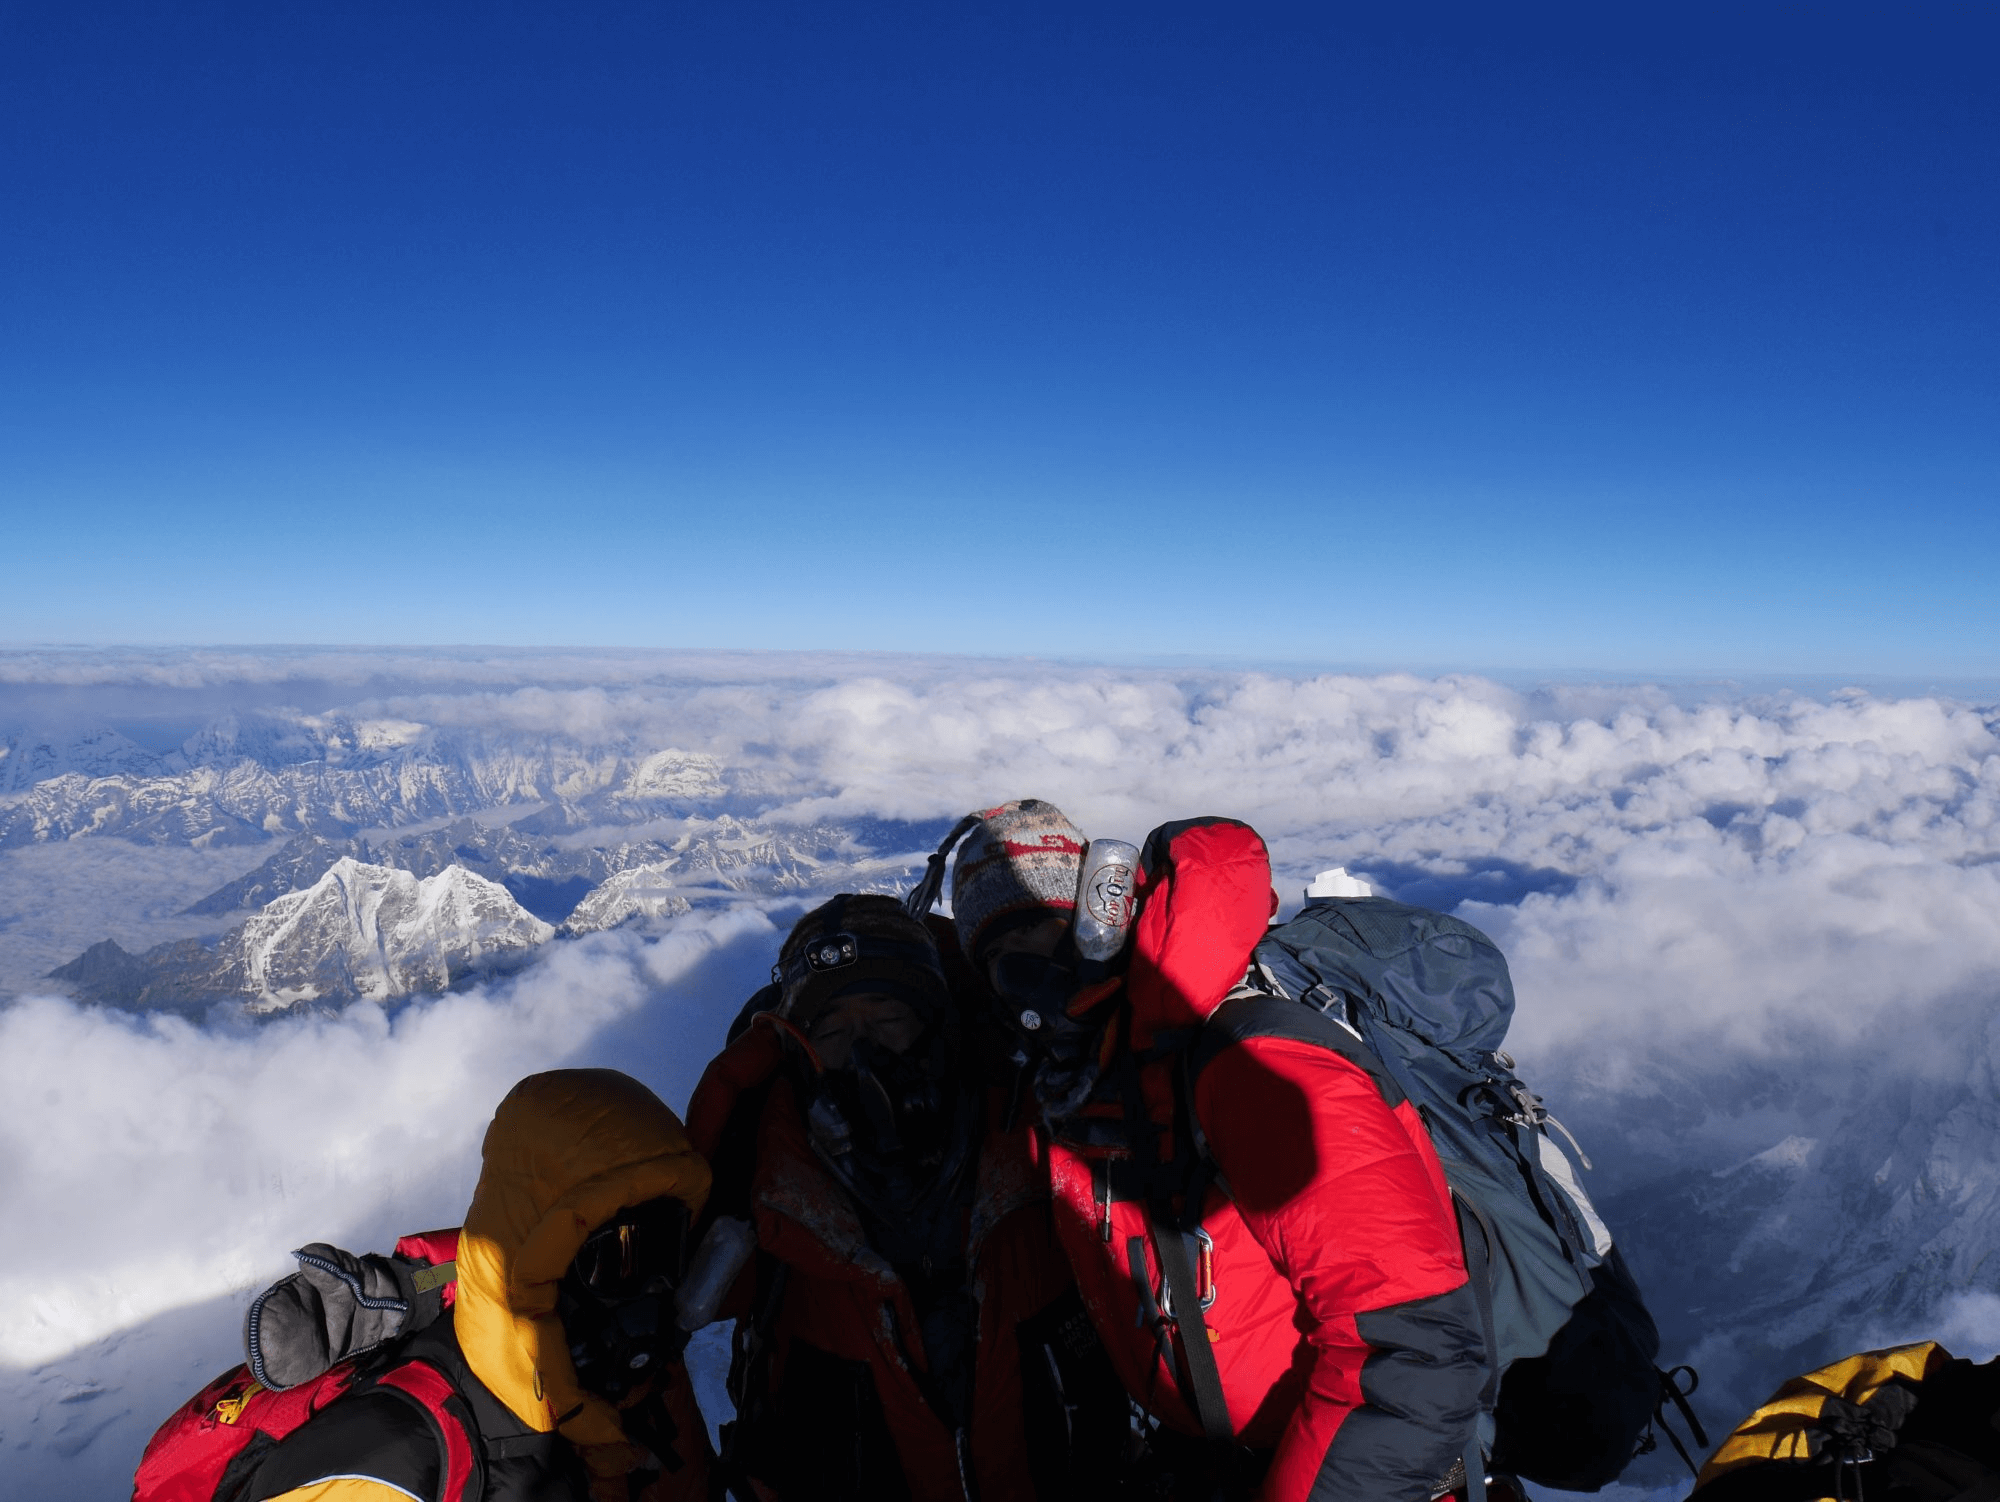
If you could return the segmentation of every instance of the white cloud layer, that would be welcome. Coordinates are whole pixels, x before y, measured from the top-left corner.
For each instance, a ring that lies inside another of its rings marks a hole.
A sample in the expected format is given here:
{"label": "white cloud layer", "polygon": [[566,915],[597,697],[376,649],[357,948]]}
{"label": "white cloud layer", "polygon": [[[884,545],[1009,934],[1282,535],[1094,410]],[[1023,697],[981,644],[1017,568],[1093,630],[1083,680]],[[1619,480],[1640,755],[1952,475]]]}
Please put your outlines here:
{"label": "white cloud layer", "polygon": [[630,934],[601,934],[562,947],[513,983],[412,1005],[393,1019],[366,1002],[338,1016],[201,1028],[171,1016],[141,1020],[50,999],[27,999],[0,1014],[0,1202],[0,1454],[0,1498],[122,1496],[143,1440],[188,1391],[240,1358],[239,1324],[248,1295],[290,1268],[289,1250],[311,1239],[382,1248],[399,1232],[457,1223],[470,1196],[481,1135],[495,1105],[520,1076],[576,1062],[622,1067],[679,1103],[768,959],[776,934],[763,913],[747,908],[686,921],[654,943]]}
{"label": "white cloud layer", "polygon": [[[354,688],[298,711],[393,723],[418,756],[428,735],[619,748],[634,763],[668,748],[715,757],[729,797],[775,821],[945,818],[1009,796],[1049,797],[1092,833],[1136,838],[1164,819],[1216,812],[1249,819],[1271,840],[1287,900],[1319,867],[1344,863],[1393,893],[1462,911],[1504,944],[1522,997],[1513,1050],[1554,1095],[1584,1107],[1609,1188],[1674,1155],[1707,1174],[1802,1131],[1785,1071],[1844,1048],[1875,1070],[1924,1067],[1925,1037],[1895,1024],[2000,999],[2000,736],[1994,711],[1935,697],[1714,697],[1590,686],[1523,691],[1480,679],[1138,672],[994,662],[752,655],[0,654],[0,687],[83,686],[100,708],[171,717],[242,693],[267,706],[305,680]],[[364,1005],[338,1018],[206,1030],[29,1000],[0,1015],[0,1368],[0,1446],[90,1479],[70,1494],[111,1496],[144,1431],[198,1380],[174,1320],[203,1315],[212,1366],[229,1363],[242,1296],[308,1238],[378,1244],[399,1229],[453,1219],[464,1205],[486,1114],[518,1075],[578,1058],[620,1064],[679,1100],[776,944],[772,919],[749,908],[687,918],[661,943],[612,932],[562,946],[511,983],[416,1005],[391,1022]],[[185,875],[188,901],[264,853],[163,851],[145,867],[90,838],[0,853],[0,920],[39,930],[94,891],[121,937],[168,930],[166,888]],[[1963,1287],[1937,1316],[1944,1328],[1989,1331],[1993,1290]],[[1659,1105],[1668,1088],[1710,1094],[1680,1121]],[[1725,1099],[1747,1069],[1771,1099]],[[1628,1128],[1615,1109],[1624,1098],[1649,1102]]]}

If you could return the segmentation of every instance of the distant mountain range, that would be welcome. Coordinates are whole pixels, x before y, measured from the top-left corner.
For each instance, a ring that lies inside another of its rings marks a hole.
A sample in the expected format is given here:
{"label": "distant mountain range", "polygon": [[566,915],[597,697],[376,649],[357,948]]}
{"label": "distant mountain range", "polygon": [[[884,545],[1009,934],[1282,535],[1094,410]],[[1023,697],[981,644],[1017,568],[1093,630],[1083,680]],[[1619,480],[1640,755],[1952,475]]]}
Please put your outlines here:
{"label": "distant mountain range", "polygon": [[544,735],[449,731],[408,721],[274,712],[226,716],[160,755],[107,728],[66,736],[14,735],[0,742],[0,848],[102,836],[171,847],[276,846],[257,867],[188,904],[191,917],[246,916],[221,937],[179,939],[134,955],[107,939],[50,974],[79,997],[128,1007],[194,1010],[217,1001],[239,1001],[260,1012],[436,991],[524,962],[549,941],[630,923],[665,921],[705,903],[850,890],[904,890],[944,823],[767,824],[769,769],[736,775],[714,756],[665,747]]}
{"label": "distant mountain range", "polygon": [[[504,825],[464,817],[438,827],[387,837],[331,840],[312,833],[294,837],[256,869],[191,904],[189,913],[220,914],[258,907],[276,896],[310,884],[343,857],[429,876],[458,865],[507,887],[526,908],[549,921],[560,922],[591,892],[612,876],[641,865],[672,875],[675,886],[775,894],[819,888],[830,874],[870,857],[851,825],[765,826],[726,814],[706,819],[683,819],[673,836],[621,841],[613,830],[569,832],[567,812],[553,806]],[[876,825],[870,833],[910,838],[909,830]]]}
{"label": "distant mountain range", "polygon": [[146,842],[207,848],[306,833],[334,839],[511,806],[555,806],[569,827],[624,824],[690,812],[747,811],[717,759],[703,754],[622,744],[592,745],[559,737],[453,733],[407,722],[232,714],[165,755],[155,755],[109,729],[63,738],[18,734],[0,743],[0,848],[99,834]]}
{"label": "distant mountain range", "polygon": [[250,917],[217,939],[179,939],[134,956],[108,938],[49,974],[80,998],[129,1008],[198,1011],[217,1001],[242,1001],[253,1014],[435,992],[525,964],[547,942],[632,923],[671,919],[701,906],[743,898],[851,890],[901,892],[914,881],[921,857],[909,851],[878,855],[858,845],[852,830],[828,825],[770,831],[723,815],[673,839],[565,847],[511,826],[480,826],[469,820],[378,843],[298,836],[256,869],[195,903],[190,911],[213,914],[255,907]]}

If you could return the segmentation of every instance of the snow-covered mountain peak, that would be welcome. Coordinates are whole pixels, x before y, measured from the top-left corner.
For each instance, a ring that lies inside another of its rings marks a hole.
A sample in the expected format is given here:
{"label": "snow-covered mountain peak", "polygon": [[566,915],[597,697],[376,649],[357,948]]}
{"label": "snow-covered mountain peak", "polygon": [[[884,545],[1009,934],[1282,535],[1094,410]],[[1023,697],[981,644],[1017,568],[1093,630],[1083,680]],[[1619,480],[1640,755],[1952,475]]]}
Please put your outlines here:
{"label": "snow-covered mountain peak", "polygon": [[713,756],[668,748],[647,756],[635,766],[626,784],[615,796],[628,800],[703,799],[719,797],[724,793],[721,762]]}
{"label": "snow-covered mountain peak", "polygon": [[554,936],[554,929],[519,906],[506,888],[455,865],[428,877],[343,856],[309,887],[276,899],[247,921],[236,935],[253,1010],[274,1010],[335,995],[353,995],[380,1001],[416,992],[443,990],[467,973],[528,954]]}
{"label": "snow-covered mountain peak", "polygon": [[642,864],[613,873],[580,902],[562,926],[565,932],[579,934],[615,927],[634,920],[668,917],[686,913],[692,908],[688,897],[676,890],[673,874],[679,863],[673,859]]}
{"label": "snow-covered mountain peak", "polygon": [[57,735],[23,732],[0,738],[0,796],[24,792],[41,782],[66,774],[80,774],[86,780],[113,776],[152,777],[165,770],[160,758],[120,733],[103,727],[76,733]]}

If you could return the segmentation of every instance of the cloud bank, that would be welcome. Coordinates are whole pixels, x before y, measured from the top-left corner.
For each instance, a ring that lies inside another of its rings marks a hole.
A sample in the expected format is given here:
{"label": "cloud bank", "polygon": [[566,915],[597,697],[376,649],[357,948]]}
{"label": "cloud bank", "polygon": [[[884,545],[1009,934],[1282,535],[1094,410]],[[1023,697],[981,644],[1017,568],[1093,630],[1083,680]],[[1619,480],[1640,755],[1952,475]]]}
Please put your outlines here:
{"label": "cloud bank", "polygon": [[336,1016],[200,1026],[169,1016],[140,1019],[50,999],[26,999],[0,1014],[0,1161],[0,1343],[0,1497],[123,1496],[144,1438],[189,1391],[240,1358],[240,1316],[250,1294],[290,1268],[289,1250],[311,1239],[380,1248],[401,1231],[458,1223],[476,1178],[479,1140],[495,1105],[520,1076],[579,1062],[622,1068],[682,1102],[727,1021],[767,965],[777,934],[761,911],[746,908],[687,920],[661,939],[607,933],[563,946],[513,983],[414,1004],[393,1017],[364,1002]]}
{"label": "cloud bank", "polygon": [[[1092,833],[1136,838],[1164,819],[1214,812],[1249,819],[1270,840],[1287,900],[1323,865],[1345,864],[1391,894],[1460,912],[1501,940],[1522,1000],[1512,1048],[1557,1105],[1587,1119],[1602,1193],[1644,1186],[1663,1168],[1714,1175],[1792,1136],[1818,1139],[1801,1072],[1844,1081],[1937,1070],[1940,1048],[1964,1057],[1972,1033],[1898,1023],[1988,1012],[2000,994],[2000,715],[1940,697],[1713,695],[1589,685],[1521,690],[1481,679],[1142,671],[958,660],[605,654],[240,654],[0,655],[0,736],[38,721],[58,687],[71,717],[170,722],[240,704],[289,728],[308,778],[333,723],[400,726],[373,751],[392,790],[404,762],[434,770],[469,747],[527,770],[492,782],[502,818],[554,795],[533,769],[589,764],[607,788],[667,750],[714,758],[715,774],[674,793],[772,826],[943,819],[1009,796],[1049,797]],[[0,1196],[0,1445],[73,1477],[72,1495],[116,1495],[146,1430],[211,1371],[186,1369],[189,1350],[227,1366],[243,1299],[308,1238],[377,1244],[401,1229],[455,1219],[469,1191],[485,1117],[518,1075],[564,1061],[608,1061],[642,1074],[678,1105],[734,1007],[754,986],[791,908],[768,899],[686,914],[645,938],[625,930],[558,945],[514,981],[409,1006],[257,1027],[124,1018],[41,997],[0,1012]],[[0,945],[98,937],[73,911],[84,900],[142,937],[166,933],[173,882],[192,900],[269,852],[137,848],[90,834],[0,853]],[[1995,1329],[1969,1285],[1937,1316],[1955,1331]]]}

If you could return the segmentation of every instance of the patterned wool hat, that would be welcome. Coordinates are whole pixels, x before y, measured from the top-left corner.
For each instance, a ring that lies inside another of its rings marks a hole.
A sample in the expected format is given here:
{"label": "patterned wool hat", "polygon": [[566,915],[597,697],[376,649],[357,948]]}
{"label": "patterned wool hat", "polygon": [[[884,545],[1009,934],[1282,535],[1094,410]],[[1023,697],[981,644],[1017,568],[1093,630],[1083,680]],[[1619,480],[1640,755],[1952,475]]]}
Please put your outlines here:
{"label": "patterned wool hat", "polygon": [[909,915],[896,898],[872,894],[844,894],[801,917],[784,943],[773,975],[783,989],[778,1014],[805,1028],[840,996],[870,990],[896,996],[908,1001],[928,1021],[945,1011],[946,982],[935,944],[925,924]]}
{"label": "patterned wool hat", "polygon": [[959,847],[954,867],[951,898],[954,923],[964,955],[977,962],[981,944],[1011,925],[1008,920],[1029,921],[1044,911],[1072,913],[1087,842],[1083,834],[1051,803],[1028,798],[981,811],[978,822]]}

